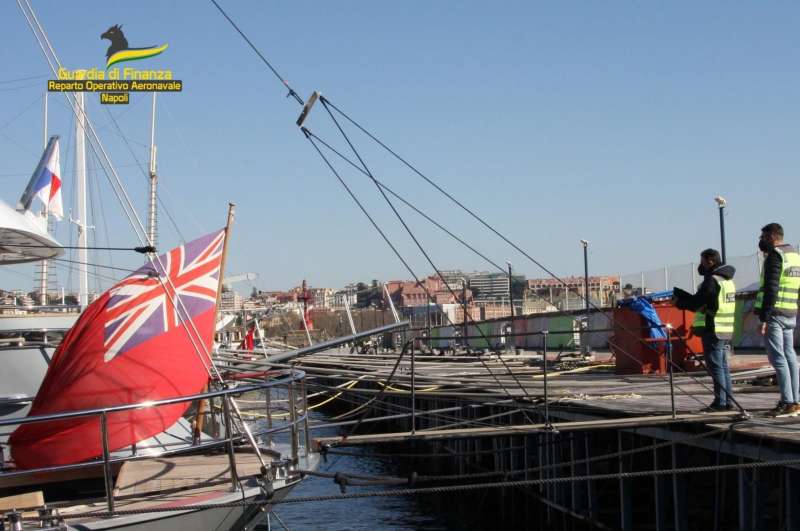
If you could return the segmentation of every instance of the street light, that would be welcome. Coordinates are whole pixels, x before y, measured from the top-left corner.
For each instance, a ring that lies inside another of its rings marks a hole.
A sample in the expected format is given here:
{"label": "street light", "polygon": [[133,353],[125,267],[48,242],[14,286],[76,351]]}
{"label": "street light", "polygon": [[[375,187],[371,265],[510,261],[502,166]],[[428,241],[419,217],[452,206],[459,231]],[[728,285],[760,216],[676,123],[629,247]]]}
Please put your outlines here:
{"label": "street light", "polygon": [[726,253],[725,238],[724,215],[724,210],[727,203],[726,199],[721,196],[716,196],[714,199],[718,206],[720,223],[721,250],[721,254],[722,262],[726,264]]}
{"label": "street light", "polygon": [[588,264],[588,241],[583,239],[579,241],[583,245],[584,267],[584,285],[585,307],[588,316],[589,306],[589,287]]}
{"label": "street light", "polygon": [[[586,313],[584,322],[582,328],[581,326],[582,331],[588,328],[589,320],[590,303],[589,286],[588,261],[588,240],[582,239],[580,241],[583,247],[584,267],[584,285],[585,307],[585,311]],[[582,334],[581,339],[583,350],[585,354],[589,354],[589,348],[586,339],[586,335]]]}
{"label": "street light", "polygon": [[513,291],[512,286],[513,282],[512,271],[512,265],[510,261],[506,258],[506,263],[508,268],[508,272],[509,288],[508,288],[510,307],[510,315],[513,320],[514,315],[513,298]]}

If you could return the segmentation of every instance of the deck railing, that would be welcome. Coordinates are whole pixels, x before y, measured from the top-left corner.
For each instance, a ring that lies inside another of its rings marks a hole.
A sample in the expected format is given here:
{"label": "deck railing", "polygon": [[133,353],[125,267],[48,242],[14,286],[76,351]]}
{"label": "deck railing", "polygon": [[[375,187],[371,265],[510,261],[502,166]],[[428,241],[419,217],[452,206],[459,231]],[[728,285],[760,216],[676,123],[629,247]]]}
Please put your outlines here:
{"label": "deck railing", "polygon": [[[305,432],[305,457],[309,451],[307,399],[304,382],[306,372],[296,369],[270,370],[269,379],[260,383],[227,387],[198,394],[122,405],[15,418],[0,419],[0,428],[5,427],[92,417],[99,418],[102,455],[95,459],[72,464],[26,469],[3,470],[0,474],[0,480],[41,474],[103,466],[105,492],[109,515],[114,513],[113,466],[129,461],[151,459],[185,452],[227,447],[230,462],[232,489],[239,490],[239,480],[236,469],[235,445],[242,441],[256,442],[255,437],[265,437],[269,444],[277,433],[286,432],[290,433],[291,463],[297,464],[299,457],[299,430],[302,425]],[[144,454],[138,453],[134,444],[129,456],[113,456],[112,452],[119,449],[109,447],[108,419],[110,415],[122,412],[155,408],[184,403],[199,403],[204,400],[213,401],[220,400],[223,404],[202,415],[221,415],[217,426],[224,426],[224,437],[196,440],[169,450]],[[267,425],[265,429],[250,433],[234,397],[244,394],[259,391],[266,391],[265,405]],[[271,391],[285,389],[287,396],[288,422],[275,426]],[[237,428],[237,420],[244,429]],[[258,447],[253,449],[260,455]]]}

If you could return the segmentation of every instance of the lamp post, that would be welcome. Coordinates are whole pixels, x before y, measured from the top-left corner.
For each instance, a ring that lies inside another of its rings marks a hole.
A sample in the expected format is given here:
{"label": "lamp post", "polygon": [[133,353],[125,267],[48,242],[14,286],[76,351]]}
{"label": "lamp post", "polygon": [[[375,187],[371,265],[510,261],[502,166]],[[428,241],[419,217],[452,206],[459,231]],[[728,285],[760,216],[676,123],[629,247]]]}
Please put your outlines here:
{"label": "lamp post", "polygon": [[[588,264],[588,241],[582,238],[580,242],[583,248],[584,266],[584,285],[585,307],[585,319],[582,327],[582,331],[588,330],[590,305],[589,283]],[[589,354],[589,346],[588,346],[585,333],[581,334],[582,349],[585,354]]]}
{"label": "lamp post", "polygon": [[588,263],[588,240],[580,240],[583,247],[584,267],[584,286],[585,304],[585,308],[588,318],[589,306],[589,286]]}
{"label": "lamp post", "polygon": [[467,304],[467,287],[468,283],[466,278],[462,276],[462,294],[463,316],[463,320],[462,324],[463,330],[463,347],[467,352],[469,349],[468,337]]}
{"label": "lamp post", "polygon": [[722,262],[726,264],[726,252],[725,237],[724,214],[724,210],[727,203],[726,199],[721,196],[716,196],[714,199],[718,206],[719,214],[720,226],[721,248],[721,254]]}
{"label": "lamp post", "polygon": [[511,324],[506,325],[506,349],[511,348],[511,343],[516,339],[511,335],[513,332],[514,312],[513,287],[512,264],[507,258],[506,261],[508,267],[509,295]]}
{"label": "lamp post", "polygon": [[512,265],[510,261],[506,260],[507,265],[508,269],[508,274],[509,286],[508,290],[510,306],[510,315],[513,320],[514,316],[514,310],[513,303],[514,305],[513,296],[513,290],[512,286],[513,282],[512,271]]}

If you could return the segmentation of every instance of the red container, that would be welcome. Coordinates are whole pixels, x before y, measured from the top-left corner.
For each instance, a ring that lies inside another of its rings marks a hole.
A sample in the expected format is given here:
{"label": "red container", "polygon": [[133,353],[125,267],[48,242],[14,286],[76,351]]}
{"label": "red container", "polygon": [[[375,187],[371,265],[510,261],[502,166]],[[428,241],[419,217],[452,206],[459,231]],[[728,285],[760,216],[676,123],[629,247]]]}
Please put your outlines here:
{"label": "red container", "polygon": [[[627,308],[615,308],[613,313],[614,323],[614,333],[609,342],[611,351],[615,356],[616,374],[667,374],[666,339],[652,339],[643,316]],[[678,309],[669,301],[653,303],[657,313],[663,324],[671,324],[672,350],[673,362],[680,368],[687,371],[695,370],[697,366],[690,358],[702,353],[702,343],[700,337],[693,334],[691,328],[694,318],[694,312]]]}

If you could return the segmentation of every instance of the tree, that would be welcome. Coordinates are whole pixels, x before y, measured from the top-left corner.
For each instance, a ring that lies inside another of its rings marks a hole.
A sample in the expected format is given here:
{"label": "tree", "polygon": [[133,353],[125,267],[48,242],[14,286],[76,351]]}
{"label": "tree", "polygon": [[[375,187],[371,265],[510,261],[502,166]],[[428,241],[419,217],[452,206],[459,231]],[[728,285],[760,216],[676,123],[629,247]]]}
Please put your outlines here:
{"label": "tree", "polygon": [[527,283],[524,276],[518,276],[512,275],[511,284],[511,291],[512,295],[515,300],[521,300],[527,287]]}

